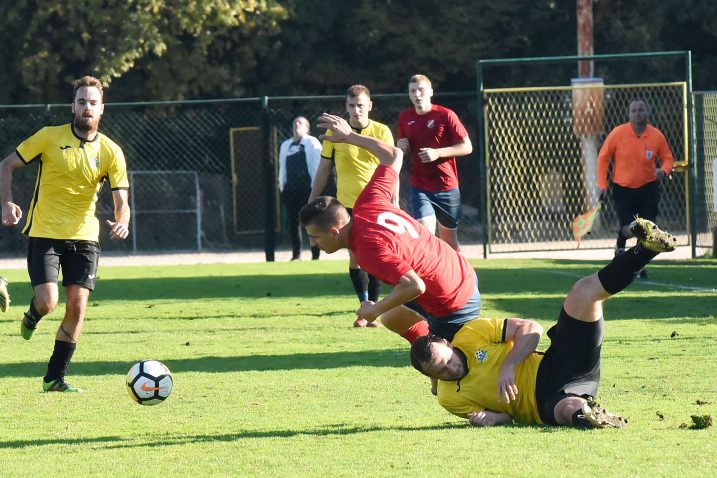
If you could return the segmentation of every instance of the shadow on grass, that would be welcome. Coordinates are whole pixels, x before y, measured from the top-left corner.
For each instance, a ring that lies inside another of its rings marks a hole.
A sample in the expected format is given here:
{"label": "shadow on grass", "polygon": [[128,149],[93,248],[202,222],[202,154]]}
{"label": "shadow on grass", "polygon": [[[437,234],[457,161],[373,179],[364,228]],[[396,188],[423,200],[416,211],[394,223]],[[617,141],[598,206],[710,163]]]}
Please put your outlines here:
{"label": "shadow on grass", "polygon": [[[185,372],[209,372],[213,373],[292,370],[322,370],[337,369],[357,366],[370,367],[389,367],[394,368],[410,366],[408,349],[395,349],[393,350],[374,350],[354,352],[303,353],[283,355],[258,355],[227,357],[204,357],[187,359],[163,360],[174,374]],[[113,374],[126,374],[132,364],[124,361],[108,361],[86,362],[73,362],[69,370],[69,376],[95,376]],[[6,364],[0,364],[0,377],[35,377],[44,374],[47,362],[36,361]]]}
{"label": "shadow on grass", "polygon": [[107,436],[90,438],[66,439],[9,440],[0,442],[0,448],[21,448],[29,446],[109,444],[100,448],[136,448],[184,445],[198,443],[225,442],[255,438],[259,439],[290,438],[300,436],[313,436],[322,437],[348,435],[378,432],[407,432],[441,430],[466,426],[462,423],[447,423],[439,425],[410,427],[402,426],[372,426],[368,427],[350,426],[339,424],[311,429],[252,431],[211,435],[204,434],[196,435],[180,435],[165,437],[161,440],[152,442],[135,442],[136,438],[131,438],[116,436]]}

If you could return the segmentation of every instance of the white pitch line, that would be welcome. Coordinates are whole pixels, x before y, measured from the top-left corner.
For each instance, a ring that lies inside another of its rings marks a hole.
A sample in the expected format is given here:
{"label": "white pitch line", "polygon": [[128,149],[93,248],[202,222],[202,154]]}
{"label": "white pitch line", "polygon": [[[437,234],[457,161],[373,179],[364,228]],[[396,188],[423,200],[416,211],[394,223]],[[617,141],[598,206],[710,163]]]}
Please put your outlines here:
{"label": "white pitch line", "polygon": [[[717,292],[717,289],[713,288],[709,288],[662,282],[640,279],[639,283],[648,285],[664,287],[663,288],[684,290],[700,292]],[[560,270],[538,269],[537,270],[554,274],[580,278],[584,277],[583,275]]]}

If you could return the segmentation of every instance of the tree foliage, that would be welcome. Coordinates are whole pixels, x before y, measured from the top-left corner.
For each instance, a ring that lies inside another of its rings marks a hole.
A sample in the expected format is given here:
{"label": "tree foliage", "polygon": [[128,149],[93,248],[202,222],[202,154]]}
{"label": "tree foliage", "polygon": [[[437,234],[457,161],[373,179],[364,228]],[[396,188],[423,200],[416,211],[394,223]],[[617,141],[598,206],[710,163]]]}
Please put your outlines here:
{"label": "tree foliage", "polygon": [[[476,84],[476,61],[481,58],[506,58],[576,54],[576,0],[517,0],[510,2],[471,0],[441,4],[431,0],[358,0],[353,2],[328,0],[86,0],[82,2],[49,0],[18,0],[5,3],[0,28],[4,48],[0,53],[4,67],[0,72],[0,103],[66,102],[69,81],[83,74],[93,74],[112,86],[109,101],[304,94],[341,94],[350,83],[366,83],[373,91],[402,92],[409,76],[420,71],[430,76],[441,90],[472,90]],[[714,72],[717,67],[717,3],[712,0],[594,0],[595,53],[611,53],[692,49],[696,89],[717,88]],[[612,66],[605,74],[642,75],[657,78],[667,70],[676,70],[681,67],[648,62]],[[546,75],[570,76],[570,72],[547,71]],[[527,73],[512,71],[513,78]]]}

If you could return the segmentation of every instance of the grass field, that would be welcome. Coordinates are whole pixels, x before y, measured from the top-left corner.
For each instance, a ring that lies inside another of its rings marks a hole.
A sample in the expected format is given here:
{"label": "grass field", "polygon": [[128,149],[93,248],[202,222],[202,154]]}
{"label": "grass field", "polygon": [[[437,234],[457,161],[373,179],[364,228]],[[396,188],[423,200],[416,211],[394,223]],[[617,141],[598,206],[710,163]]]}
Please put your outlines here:
{"label": "grass field", "polygon": [[[63,307],[44,320],[31,342],[19,337],[19,317],[29,301],[31,291],[24,270],[2,271],[10,278],[13,307],[0,318],[0,476],[647,476],[717,476],[717,428],[689,429],[691,415],[717,415],[717,260],[679,263],[663,262],[650,266],[651,280],[638,282],[606,304],[606,337],[603,349],[601,403],[631,420],[627,429],[582,431],[561,428],[513,426],[490,429],[471,428],[439,407],[429,390],[429,381],[409,367],[407,342],[384,329],[352,329],[355,306],[343,261],[159,267],[154,266],[101,268],[97,291],[92,295],[86,324],[67,380],[87,390],[83,395],[40,394],[40,386]],[[546,328],[556,319],[563,296],[577,278],[599,268],[599,263],[538,260],[473,261],[480,277],[484,317],[522,316],[540,321]],[[128,398],[124,377],[133,362],[146,357],[164,361],[174,373],[175,389],[166,403],[153,407],[141,407]]]}

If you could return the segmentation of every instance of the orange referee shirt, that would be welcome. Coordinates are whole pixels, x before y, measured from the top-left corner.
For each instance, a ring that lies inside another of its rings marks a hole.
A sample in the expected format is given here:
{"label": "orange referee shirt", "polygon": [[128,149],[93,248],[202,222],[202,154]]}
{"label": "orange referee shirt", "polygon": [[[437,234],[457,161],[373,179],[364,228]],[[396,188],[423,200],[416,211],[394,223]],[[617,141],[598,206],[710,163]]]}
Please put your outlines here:
{"label": "orange referee shirt", "polygon": [[613,170],[613,182],[621,186],[636,189],[656,180],[656,161],[659,157],[661,169],[667,174],[671,173],[674,161],[672,153],[663,134],[656,128],[648,124],[644,132],[638,138],[629,122],[616,127],[610,132],[602,146],[598,156],[598,188],[607,190],[608,167],[611,159],[614,159]]}

